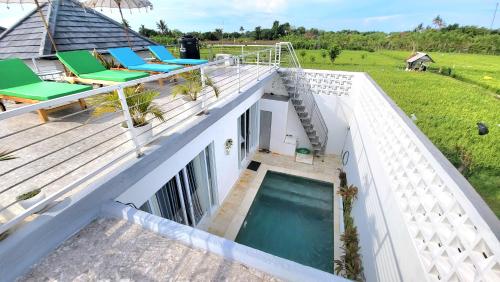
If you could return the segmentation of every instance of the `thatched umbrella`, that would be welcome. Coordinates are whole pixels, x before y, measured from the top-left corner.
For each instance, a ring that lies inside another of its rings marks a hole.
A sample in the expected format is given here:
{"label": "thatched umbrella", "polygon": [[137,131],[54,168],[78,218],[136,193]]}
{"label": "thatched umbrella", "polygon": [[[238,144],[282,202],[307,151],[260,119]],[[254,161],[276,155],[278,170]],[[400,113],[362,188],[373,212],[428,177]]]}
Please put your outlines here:
{"label": "thatched umbrella", "polygon": [[41,9],[41,4],[48,2],[49,2],[50,5],[51,0],[0,0],[0,3],[3,3],[8,5],[13,4],[19,5],[26,4],[35,4],[38,12],[39,12],[41,18],[46,30],[47,30],[47,34],[55,51],[57,51],[57,47],[52,35],[49,30],[48,23]]}
{"label": "thatched umbrella", "polygon": [[128,30],[128,28],[125,23],[126,23],[123,14],[122,10],[125,9],[130,9],[128,10],[144,8],[148,9],[148,8],[152,9],[153,5],[149,0],[88,0],[84,2],[84,5],[90,7],[94,9],[97,8],[101,8],[118,9],[121,17],[123,26],[125,31],[129,47],[132,47],[130,41]]}

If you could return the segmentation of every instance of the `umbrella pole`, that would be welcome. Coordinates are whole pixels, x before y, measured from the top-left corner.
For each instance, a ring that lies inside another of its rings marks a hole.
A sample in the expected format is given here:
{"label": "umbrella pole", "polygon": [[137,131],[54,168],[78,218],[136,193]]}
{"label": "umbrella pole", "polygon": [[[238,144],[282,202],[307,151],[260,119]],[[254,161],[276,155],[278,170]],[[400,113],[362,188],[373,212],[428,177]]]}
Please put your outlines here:
{"label": "umbrella pole", "polygon": [[124,19],[121,7],[121,6],[118,2],[118,6],[120,14],[122,20],[122,24],[125,31],[128,44],[131,49],[132,47],[129,36],[128,28],[125,23],[125,19]]}
{"label": "umbrella pole", "polygon": [[45,16],[44,16],[39,3],[38,0],[34,0],[35,3],[37,7],[38,12],[39,12],[43,23],[46,29],[48,35],[53,47],[55,52],[57,52],[57,47],[55,42],[50,31],[48,24],[46,20]]}

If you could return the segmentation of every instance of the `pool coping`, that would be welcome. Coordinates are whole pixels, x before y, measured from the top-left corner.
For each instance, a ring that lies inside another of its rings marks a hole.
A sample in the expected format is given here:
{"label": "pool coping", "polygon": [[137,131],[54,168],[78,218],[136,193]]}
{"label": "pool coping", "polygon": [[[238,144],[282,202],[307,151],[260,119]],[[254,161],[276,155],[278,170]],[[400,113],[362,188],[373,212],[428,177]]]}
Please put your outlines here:
{"label": "pool coping", "polygon": [[229,240],[234,241],[245,220],[249,210],[268,171],[272,171],[291,175],[301,177],[332,183],[333,187],[333,227],[334,259],[339,259],[341,252],[340,246],[341,218],[340,219],[341,214],[338,212],[341,208],[339,203],[340,198],[337,192],[338,187],[336,187],[334,179],[334,172],[328,176],[324,175],[322,176],[315,173],[312,173],[270,165],[262,163],[258,170],[256,175],[250,184],[248,185],[246,193],[243,200],[237,209],[236,213],[223,236],[225,238]]}

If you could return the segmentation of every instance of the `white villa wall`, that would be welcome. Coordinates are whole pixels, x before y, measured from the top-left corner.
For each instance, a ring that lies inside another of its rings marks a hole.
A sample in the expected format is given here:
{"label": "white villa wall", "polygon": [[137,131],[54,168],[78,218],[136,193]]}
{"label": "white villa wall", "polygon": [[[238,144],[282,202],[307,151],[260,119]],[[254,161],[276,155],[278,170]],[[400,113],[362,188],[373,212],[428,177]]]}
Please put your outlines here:
{"label": "white villa wall", "polygon": [[[263,93],[263,88],[254,93],[248,98],[195,138],[170,158],[128,189],[116,200],[125,203],[131,203],[140,206],[194,158],[207,146],[213,142],[214,144],[214,158],[217,177],[218,198],[219,204],[223,201],[234,184],[237,180],[240,174],[238,159],[237,134],[237,118],[245,111],[258,101]],[[233,146],[228,155],[226,154],[224,146],[225,141],[230,138],[233,139]]]}
{"label": "white villa wall", "polygon": [[[294,156],[296,147],[300,147],[311,148],[311,146],[305,131],[292,104],[288,101],[268,99],[261,99],[260,104],[260,110],[268,111],[272,112],[271,134],[270,145],[270,151],[284,155]],[[290,135],[297,140],[297,144],[290,144],[285,142],[286,135]]]}
{"label": "white villa wall", "polygon": [[424,271],[421,267],[417,254],[406,229],[402,215],[398,209],[396,199],[390,190],[386,189],[388,182],[376,155],[372,144],[373,142],[366,133],[366,126],[363,122],[363,118],[357,107],[354,106],[353,117],[344,150],[350,154],[344,169],[346,171],[349,185],[354,185],[358,187],[358,198],[353,206],[352,215],[359,234],[364,273],[368,281],[425,281]]}

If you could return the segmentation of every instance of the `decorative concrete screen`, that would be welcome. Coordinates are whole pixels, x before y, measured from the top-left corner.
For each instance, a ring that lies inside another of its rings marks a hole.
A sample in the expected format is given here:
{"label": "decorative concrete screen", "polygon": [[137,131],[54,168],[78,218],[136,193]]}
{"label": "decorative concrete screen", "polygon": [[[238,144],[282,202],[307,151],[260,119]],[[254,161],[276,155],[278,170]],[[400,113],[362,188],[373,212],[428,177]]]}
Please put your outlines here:
{"label": "decorative concrete screen", "polygon": [[317,71],[307,70],[307,76],[315,95],[350,95],[354,99],[345,107],[352,110],[352,117],[349,122],[351,130],[350,139],[346,145],[346,150],[351,150],[351,160],[346,169],[352,183],[360,186],[359,198],[353,211],[359,231],[366,275],[374,280],[393,281],[500,281],[500,244],[494,232],[498,229],[496,217],[491,213],[466,181],[408,119],[390,101],[387,97],[366,74],[348,75],[342,72]]}
{"label": "decorative concrete screen", "polygon": [[353,75],[348,73],[334,73],[329,71],[307,70],[305,73],[306,78],[309,82],[313,91],[318,94],[329,95],[347,95],[351,92]]}

